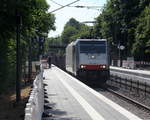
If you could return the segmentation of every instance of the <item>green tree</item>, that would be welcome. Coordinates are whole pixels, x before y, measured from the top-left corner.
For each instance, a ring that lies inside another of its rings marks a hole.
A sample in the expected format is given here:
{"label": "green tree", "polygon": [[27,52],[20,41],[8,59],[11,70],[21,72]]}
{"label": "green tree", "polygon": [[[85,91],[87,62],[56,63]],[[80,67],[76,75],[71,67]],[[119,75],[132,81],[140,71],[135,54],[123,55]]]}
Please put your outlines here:
{"label": "green tree", "polygon": [[124,45],[125,47],[124,53],[121,55],[126,56],[131,56],[131,51],[133,44],[135,41],[135,34],[134,34],[136,26],[137,26],[137,18],[141,12],[140,3],[142,7],[144,3],[139,0],[125,1],[127,0],[109,0],[105,6],[102,12],[96,20],[97,20],[97,23],[95,27],[96,34],[97,34],[102,37],[100,38],[105,38],[110,41],[110,42],[114,49],[115,53],[117,53],[118,49],[117,47],[120,45]]}
{"label": "green tree", "polygon": [[86,25],[79,22],[73,18],[71,18],[66,24],[62,33],[61,38],[63,43],[67,44],[71,42],[72,41],[76,40],[78,38],[85,38],[90,36],[90,31],[89,33],[90,27]]}
{"label": "green tree", "polygon": [[[0,51],[0,82],[5,84],[0,84],[0,92],[4,90],[4,89],[8,89],[9,86],[15,86],[11,83],[14,83],[15,78],[16,52],[16,11],[18,11],[18,13],[21,17],[21,57],[22,65],[24,64],[27,59],[28,53],[29,40],[31,40],[37,35],[41,35],[40,33],[46,32],[46,34],[49,30],[53,30],[55,29],[54,24],[55,19],[53,14],[51,14],[47,12],[49,7],[45,0],[27,0],[23,1],[19,0],[9,0],[10,1],[8,1],[4,0],[0,1]],[[36,46],[38,43],[33,44]],[[37,32],[38,29],[38,34]]]}
{"label": "green tree", "polygon": [[135,57],[136,55],[138,59],[143,58],[150,58],[150,33],[149,35],[150,31],[150,13],[149,15],[150,11],[150,3],[149,6],[146,7],[139,17],[138,22],[138,24],[135,31],[135,43],[133,45],[132,52]]}
{"label": "green tree", "polygon": [[71,26],[67,26],[67,28],[66,26],[63,32],[61,37],[62,37],[63,44],[64,43],[66,44],[72,41],[71,37],[79,32],[78,31],[76,28],[75,28]]}
{"label": "green tree", "polygon": [[80,23],[76,20],[73,18],[71,18],[66,24],[64,28],[65,30],[65,27],[71,26],[77,29],[81,29]]}

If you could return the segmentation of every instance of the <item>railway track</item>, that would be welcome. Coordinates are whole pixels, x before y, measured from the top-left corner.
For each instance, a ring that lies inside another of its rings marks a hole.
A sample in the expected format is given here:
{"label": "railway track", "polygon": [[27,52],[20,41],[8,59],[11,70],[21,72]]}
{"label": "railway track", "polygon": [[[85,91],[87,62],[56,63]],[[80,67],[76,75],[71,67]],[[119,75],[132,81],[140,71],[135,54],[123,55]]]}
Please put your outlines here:
{"label": "railway track", "polygon": [[[101,94],[105,96],[118,104],[124,108],[132,112],[144,120],[149,120],[150,118],[150,107],[148,106],[150,106],[149,102],[147,106],[142,103],[144,101],[140,102],[134,98],[136,97],[139,98],[136,96],[134,96],[136,93],[132,94],[133,96],[133,99],[132,96],[128,97],[127,98],[126,94],[129,93],[129,95],[131,94],[127,91],[125,91],[126,95],[125,93],[124,95],[124,90],[127,90],[125,86],[121,85],[121,90],[120,88],[120,84],[119,86],[117,85],[114,86],[114,83],[113,85],[107,84],[103,86],[101,86],[97,84],[92,85],[89,83],[84,83],[87,85],[91,87]],[[82,79],[81,79],[81,81],[87,81]],[[147,100],[149,101],[148,97]]]}
{"label": "railway track", "polygon": [[133,104],[137,106],[138,107],[142,108],[148,111],[150,111],[150,107],[147,106],[137,101],[122,94],[111,89],[107,87],[106,90],[111,93],[112,93],[117,96],[121,98],[126,100],[127,101],[128,101]]}
{"label": "railway track", "polygon": [[[115,87],[107,84],[106,86],[100,86],[100,88],[101,88],[111,93],[112,94],[113,94],[118,97],[122,98],[123,100],[127,100],[126,101],[131,103],[135,106],[139,108],[141,108],[149,112],[150,112],[150,107],[145,105],[144,104],[139,102],[135,100],[130,97],[127,96],[120,92],[114,91],[116,90],[111,89],[111,87]],[[97,87],[99,86],[90,86],[93,87]],[[117,87],[119,86],[114,86]],[[118,89],[120,89],[119,87]]]}
{"label": "railway track", "polygon": [[150,104],[146,105],[142,103],[143,101],[142,102],[137,100],[137,98],[136,100],[134,95],[133,97],[131,96],[126,95],[129,93],[127,91],[123,91],[123,89],[121,90],[118,86],[118,89],[115,85],[115,87],[107,84],[104,86],[94,86],[91,88],[95,89],[95,90],[109,99],[115,102],[116,103],[129,111],[138,116],[144,120],[149,120],[150,118],[150,109],[149,105]]}

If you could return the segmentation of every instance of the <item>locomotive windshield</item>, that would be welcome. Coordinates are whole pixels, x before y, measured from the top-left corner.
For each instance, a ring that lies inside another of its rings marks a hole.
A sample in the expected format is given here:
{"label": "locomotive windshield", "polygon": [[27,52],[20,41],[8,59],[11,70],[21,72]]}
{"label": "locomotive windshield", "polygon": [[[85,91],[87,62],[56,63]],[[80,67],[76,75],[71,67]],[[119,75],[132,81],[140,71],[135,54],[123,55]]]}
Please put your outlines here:
{"label": "locomotive windshield", "polygon": [[80,41],[80,53],[106,53],[106,41]]}

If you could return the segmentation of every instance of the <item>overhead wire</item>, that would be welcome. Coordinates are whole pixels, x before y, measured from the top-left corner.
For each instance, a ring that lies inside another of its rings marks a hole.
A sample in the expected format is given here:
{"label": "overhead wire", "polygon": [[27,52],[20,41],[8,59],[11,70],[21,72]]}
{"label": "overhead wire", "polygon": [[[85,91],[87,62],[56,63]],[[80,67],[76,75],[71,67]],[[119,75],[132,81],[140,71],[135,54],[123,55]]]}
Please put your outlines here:
{"label": "overhead wire", "polygon": [[75,1],[70,3],[62,6],[61,7],[54,10],[49,13],[51,13],[61,9],[68,6],[77,2],[81,0],[77,0]]}
{"label": "overhead wire", "polygon": [[64,6],[58,3],[53,0],[49,0],[56,4],[60,6]]}
{"label": "overhead wire", "polygon": [[[73,6],[67,5],[67,7],[71,7],[82,8],[93,9],[97,9],[95,10],[102,11],[100,10],[104,7],[102,6],[87,6],[79,5]],[[53,0],[49,0],[56,4],[62,7],[65,5],[63,5],[58,3]],[[98,9],[99,8],[101,9]]]}

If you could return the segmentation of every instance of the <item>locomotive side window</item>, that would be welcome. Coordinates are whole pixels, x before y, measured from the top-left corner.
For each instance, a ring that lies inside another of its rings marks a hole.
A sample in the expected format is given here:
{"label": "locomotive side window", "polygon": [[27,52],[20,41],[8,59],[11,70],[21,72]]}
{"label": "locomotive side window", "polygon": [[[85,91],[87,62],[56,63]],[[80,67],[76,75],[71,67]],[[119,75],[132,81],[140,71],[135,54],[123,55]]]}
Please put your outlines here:
{"label": "locomotive side window", "polygon": [[89,42],[80,41],[80,53],[106,53],[106,42],[104,41],[87,41]]}

